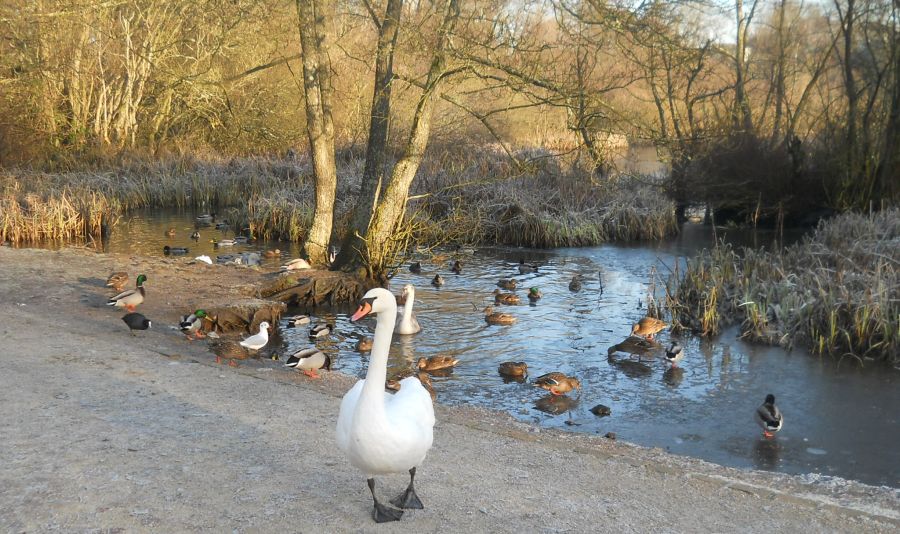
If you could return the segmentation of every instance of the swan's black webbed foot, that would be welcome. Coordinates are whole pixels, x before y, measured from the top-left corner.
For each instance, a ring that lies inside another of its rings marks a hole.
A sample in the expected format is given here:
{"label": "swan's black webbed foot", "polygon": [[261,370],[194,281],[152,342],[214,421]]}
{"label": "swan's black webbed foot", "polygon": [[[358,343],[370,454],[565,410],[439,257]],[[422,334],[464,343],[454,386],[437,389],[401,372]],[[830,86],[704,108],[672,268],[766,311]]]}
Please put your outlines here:
{"label": "swan's black webbed foot", "polygon": [[414,490],[414,479],[416,471],[415,467],[409,470],[410,476],[410,482],[406,490],[399,496],[391,500],[391,504],[402,509],[424,509],[424,506]]}
{"label": "swan's black webbed foot", "polygon": [[403,514],[403,510],[395,509],[380,503],[375,495],[375,484],[374,477],[366,480],[373,497],[374,506],[373,511],[373,519],[378,523],[400,520]]}
{"label": "swan's black webbed foot", "polygon": [[401,510],[384,505],[376,500],[374,504],[373,515],[373,519],[378,523],[380,523],[400,520],[404,512]]}

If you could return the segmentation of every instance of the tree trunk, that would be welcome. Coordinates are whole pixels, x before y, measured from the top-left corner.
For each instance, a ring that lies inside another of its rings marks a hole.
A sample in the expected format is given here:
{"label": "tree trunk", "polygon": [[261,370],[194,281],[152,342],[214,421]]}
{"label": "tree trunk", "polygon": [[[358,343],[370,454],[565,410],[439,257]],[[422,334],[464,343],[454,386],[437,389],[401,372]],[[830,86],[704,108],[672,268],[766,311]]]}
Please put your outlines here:
{"label": "tree trunk", "polygon": [[332,230],[336,183],[336,173],[334,143],[334,129],[332,115],[332,103],[331,68],[328,53],[332,34],[326,26],[332,24],[333,3],[329,0],[296,0],[303,65],[306,120],[315,180],[315,207],[312,224],[304,248],[310,263],[317,266],[324,266],[327,262],[328,246]]}
{"label": "tree trunk", "polygon": [[[897,200],[900,193],[898,166],[900,162],[900,45],[895,40],[893,54],[894,61],[893,84],[889,112],[882,139],[881,152],[876,171],[877,186],[882,198],[890,200]],[[894,0],[895,12],[900,8],[900,0]]]}
{"label": "tree trunk", "polygon": [[856,161],[855,155],[857,142],[858,99],[852,61],[853,47],[853,26],[855,15],[855,0],[848,0],[842,23],[843,28],[844,46],[843,69],[845,88],[847,99],[846,166],[846,176],[848,181],[852,181],[854,176]]}
{"label": "tree trunk", "polygon": [[[394,168],[388,185],[383,196],[377,204],[370,224],[366,233],[366,251],[365,255],[370,277],[381,278],[387,265],[391,262],[399,251],[395,233],[404,218],[408,192],[420,164],[429,140],[434,98],[441,80],[446,61],[445,49],[449,38],[449,34],[459,16],[458,0],[447,0],[444,18],[438,33],[438,39],[423,93],[418,102],[407,142],[402,155]],[[364,202],[369,199],[360,199]]]}
{"label": "tree trunk", "polygon": [[735,70],[736,78],[735,85],[734,120],[735,128],[746,133],[751,133],[753,128],[751,111],[748,97],[746,91],[746,39],[749,28],[749,24],[755,10],[755,1],[748,17],[744,18],[743,7],[743,0],[736,0],[736,12],[737,26],[735,60]]}
{"label": "tree trunk", "polygon": [[381,192],[385,167],[385,156],[388,146],[391,90],[393,78],[392,62],[402,13],[403,0],[388,0],[385,16],[379,26],[379,35],[376,55],[374,88],[366,158],[359,199],[351,219],[349,231],[343,242],[339,256],[334,264],[336,268],[351,270],[364,265],[363,252],[365,248],[364,236],[371,221],[373,213]]}

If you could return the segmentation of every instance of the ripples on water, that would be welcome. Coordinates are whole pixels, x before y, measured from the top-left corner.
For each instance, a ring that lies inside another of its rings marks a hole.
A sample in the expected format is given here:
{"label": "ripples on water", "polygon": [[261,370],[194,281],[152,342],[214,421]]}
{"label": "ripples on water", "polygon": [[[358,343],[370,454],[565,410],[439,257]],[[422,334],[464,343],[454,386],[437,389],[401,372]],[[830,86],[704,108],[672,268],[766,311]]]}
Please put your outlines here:
{"label": "ripples on water", "polygon": [[[900,403],[900,372],[871,365],[863,368],[794,351],[742,343],[733,328],[711,342],[691,337],[679,339],[687,354],[679,369],[668,369],[659,358],[607,358],[607,348],[627,337],[632,323],[642,317],[651,268],[666,273],[676,260],[714,242],[708,229],[689,225],[678,237],[665,243],[542,251],[519,249],[486,248],[458,256],[463,263],[462,275],[451,274],[449,259],[435,264],[422,257],[423,273],[414,275],[404,269],[391,282],[395,294],[408,282],[416,286],[415,312],[424,330],[415,336],[395,336],[390,351],[389,375],[408,369],[418,357],[450,353],[462,361],[449,373],[432,376],[439,402],[452,405],[475,404],[508,412],[518,419],[538,425],[588,433],[615,432],[621,439],[723,464],[796,473],[817,473],[900,487],[900,427],[896,410]],[[162,245],[191,247],[191,256],[281,247],[283,257],[264,261],[264,270],[298,254],[297,244],[259,244],[216,250],[208,239],[233,236],[207,227],[198,243],[188,238],[194,227],[192,214],[135,215],[115,232],[105,247],[108,251],[162,255]],[[333,369],[363,378],[368,359],[353,349],[360,336],[372,336],[374,319],[350,324],[347,310],[315,310],[313,322],[333,319],[337,333],[316,344],[333,357]],[[583,391],[556,399],[527,382],[504,381],[497,373],[499,362],[527,361],[531,378],[555,370],[579,377]],[[488,326],[480,309],[491,302],[498,278],[516,278],[523,305],[499,307],[519,318],[513,326]],[[770,391],[785,414],[785,427],[774,440],[763,440],[751,414]],[[307,326],[289,330],[282,322],[280,334],[266,350],[287,354],[310,345]],[[759,233],[748,238],[731,230],[730,240],[754,246],[768,245],[772,238]],[[541,265],[537,273],[519,275],[518,259]],[[584,274],[583,290],[574,294],[567,289],[573,274]],[[545,296],[535,305],[529,305],[526,296],[531,286],[539,287]],[[612,415],[600,418],[589,412],[599,402],[612,408]],[[441,288],[432,287],[429,280],[440,271],[447,283]],[[673,339],[667,331],[658,336],[664,345]],[[176,227],[176,237],[164,236],[167,227]]]}

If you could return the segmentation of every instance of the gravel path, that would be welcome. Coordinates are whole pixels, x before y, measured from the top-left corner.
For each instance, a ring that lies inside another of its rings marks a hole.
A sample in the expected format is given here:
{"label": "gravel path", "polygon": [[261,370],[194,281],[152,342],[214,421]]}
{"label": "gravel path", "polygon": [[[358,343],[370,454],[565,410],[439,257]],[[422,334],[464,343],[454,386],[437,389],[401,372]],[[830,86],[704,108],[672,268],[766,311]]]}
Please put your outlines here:
{"label": "gravel path", "polygon": [[[248,294],[258,273],[235,267],[184,265],[184,261],[102,255],[72,248],[56,252],[0,248],[0,404],[0,531],[92,531],[465,532],[701,532],[705,531],[896,532],[900,524],[900,492],[839,480],[813,481],[807,478],[731,469],[596,437],[544,431],[485,410],[438,407],[434,446],[415,480],[426,510],[408,512],[400,523],[374,525],[364,477],[347,463],[336,447],[333,434],[340,397],[354,381],[334,373],[318,381],[246,361],[239,369],[216,365],[202,342],[189,342],[168,327],[185,310],[228,291]],[[132,338],[119,318],[123,313],[102,306],[108,292],[101,286],[110,270],[148,273],[148,301],[139,309],[154,321],[154,328]],[[404,489],[406,477],[399,475],[378,480],[378,492],[388,498]]]}

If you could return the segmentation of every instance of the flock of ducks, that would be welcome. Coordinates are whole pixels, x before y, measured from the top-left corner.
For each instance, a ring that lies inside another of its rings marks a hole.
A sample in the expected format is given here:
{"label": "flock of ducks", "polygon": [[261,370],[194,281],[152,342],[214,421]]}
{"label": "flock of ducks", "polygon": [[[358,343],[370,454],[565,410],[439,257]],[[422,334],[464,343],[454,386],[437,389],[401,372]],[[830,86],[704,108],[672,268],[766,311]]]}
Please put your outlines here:
{"label": "flock of ducks", "polygon": [[[422,329],[413,312],[415,287],[408,283],[396,297],[386,289],[376,288],[365,293],[351,319],[353,323],[373,314],[376,319],[374,337],[359,339],[357,350],[370,353],[366,376],[348,391],[342,399],[336,429],[337,443],[352,464],[364,473],[373,499],[373,517],[377,523],[399,520],[406,509],[422,509],[423,505],[414,488],[415,474],[432,445],[435,420],[433,405],[435,394],[428,372],[454,368],[461,360],[445,355],[419,358],[415,363],[415,375],[397,381],[387,379],[388,354],[393,334],[414,335]],[[152,322],[133,310],[145,299],[147,278],[144,274],[138,275],[134,288],[122,291],[129,278],[126,273],[116,272],[109,277],[106,285],[120,292],[108,300],[108,305],[127,309],[128,313],[122,318],[132,332],[149,328]],[[608,357],[620,352],[639,355],[661,348],[653,337],[669,325],[654,317],[644,317],[632,326],[631,333],[625,340],[608,348]],[[314,346],[301,349],[288,356],[284,365],[299,370],[311,378],[318,378],[317,370],[331,368],[331,360],[329,356]],[[227,342],[216,353],[218,363],[224,357],[234,366],[238,351],[259,351],[269,342],[269,323],[261,322],[257,333],[237,343]],[[579,379],[555,370],[535,378],[533,384],[548,391],[553,396],[561,396],[582,388]],[[782,428],[784,417],[776,406],[774,395],[769,394],[753,416],[768,439]],[[375,491],[375,477],[390,473],[408,473],[410,477],[406,490],[387,504],[379,499]],[[199,309],[182,317],[179,326],[188,339],[203,338],[203,321],[209,317],[205,310]],[[520,304],[520,298],[514,293],[506,293],[500,290],[514,291],[517,287],[516,279],[501,279],[492,294],[496,306]],[[505,378],[522,381],[529,375],[527,362],[506,361],[499,365],[498,373]],[[516,316],[486,306],[483,319],[490,325],[510,325],[516,322]],[[683,347],[673,342],[665,351],[665,360],[674,368],[684,357]],[[309,338],[313,341],[329,335],[334,329],[334,323],[321,323],[309,328]],[[289,327],[311,324],[309,316],[301,315],[286,319]],[[520,260],[518,268],[520,274],[535,273],[539,267]],[[531,286],[528,293],[529,302],[536,303],[542,296],[540,289]],[[582,278],[576,274],[568,286],[573,291],[581,291]],[[283,266],[283,270],[297,269],[302,263],[295,260]],[[412,273],[422,273],[421,263],[415,262],[409,268]],[[463,265],[455,260],[450,271],[460,274]],[[439,273],[431,282],[438,288],[445,282]]]}

